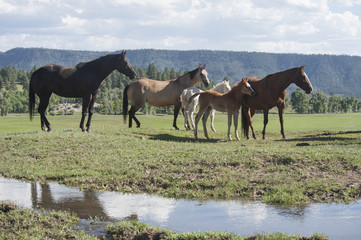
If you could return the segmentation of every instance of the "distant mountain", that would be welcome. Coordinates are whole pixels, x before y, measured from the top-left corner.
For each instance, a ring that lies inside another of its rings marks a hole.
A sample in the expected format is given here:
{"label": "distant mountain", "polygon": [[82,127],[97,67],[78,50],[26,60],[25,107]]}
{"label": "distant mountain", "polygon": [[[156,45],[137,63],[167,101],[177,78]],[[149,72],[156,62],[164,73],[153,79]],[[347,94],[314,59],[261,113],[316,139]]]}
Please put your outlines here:
{"label": "distant mountain", "polygon": [[[295,67],[306,65],[305,69],[309,78],[313,85],[316,92],[321,90],[328,94],[336,94],[344,96],[354,96],[361,99],[361,57],[355,56],[319,55],[287,54],[279,54],[255,52],[244,52],[200,50],[185,51],[169,50],[141,49],[142,50],[128,50],[127,55],[132,65],[135,66],[145,68],[151,63],[155,64],[159,70],[163,71],[165,67],[173,68],[177,71],[183,71],[195,69],[199,64],[206,64],[209,78],[219,83],[226,76],[230,77],[233,83],[240,81],[242,77],[249,76],[253,76],[264,77],[269,74]],[[4,52],[0,53],[0,67],[7,66],[14,66],[19,69],[31,70],[34,66],[38,67],[50,63],[54,63],[66,66],[71,66],[83,61],[89,61],[104,55],[115,52],[85,51],[61,50],[37,48],[17,48]],[[293,91],[297,86],[291,85],[288,90]]]}

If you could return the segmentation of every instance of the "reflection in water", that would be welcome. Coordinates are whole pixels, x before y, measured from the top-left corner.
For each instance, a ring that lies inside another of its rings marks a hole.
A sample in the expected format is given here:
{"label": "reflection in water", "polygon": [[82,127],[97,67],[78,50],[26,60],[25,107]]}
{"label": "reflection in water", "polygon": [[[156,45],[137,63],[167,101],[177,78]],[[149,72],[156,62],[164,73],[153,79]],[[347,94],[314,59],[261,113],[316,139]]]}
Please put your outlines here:
{"label": "reflection in water", "polygon": [[86,191],[82,192],[74,188],[69,188],[59,184],[55,183],[40,184],[36,183],[31,183],[31,193],[32,207],[37,209],[42,208],[47,209],[64,210],[71,211],[75,213],[81,218],[97,217],[106,218],[107,216],[104,212],[103,207],[99,201],[96,193],[91,191]]}
{"label": "reflection in water", "polygon": [[149,220],[163,224],[168,221],[169,217],[176,205],[176,200],[172,199],[164,198],[154,195],[140,194],[125,194],[113,192],[105,192],[98,195],[99,200],[102,204],[108,216],[115,219],[122,219],[130,216],[135,214],[143,220],[145,221]]}
{"label": "reflection in water", "polygon": [[249,235],[262,232],[283,232],[289,234],[298,234],[309,236],[315,233],[323,233],[334,239],[361,239],[361,200],[349,205],[335,204],[312,204],[302,207],[283,208],[264,204],[260,202],[226,201],[192,201],[163,198],[155,195],[139,194],[126,194],[111,192],[103,192],[81,191],[75,188],[71,188],[55,183],[49,183],[42,185],[38,183],[28,183],[0,177],[0,201],[11,201],[27,208],[40,208],[72,211],[82,218],[93,217],[97,216],[106,219],[123,219],[134,215],[143,222],[153,225],[169,228],[179,232],[189,232],[222,231],[233,232],[240,235]]}

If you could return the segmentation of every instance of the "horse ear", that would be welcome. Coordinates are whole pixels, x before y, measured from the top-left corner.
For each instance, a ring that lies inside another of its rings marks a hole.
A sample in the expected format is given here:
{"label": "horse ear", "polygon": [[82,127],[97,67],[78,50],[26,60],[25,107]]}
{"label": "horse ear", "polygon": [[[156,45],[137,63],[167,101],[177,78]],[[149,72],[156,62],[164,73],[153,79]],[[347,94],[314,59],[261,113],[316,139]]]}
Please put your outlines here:
{"label": "horse ear", "polygon": [[206,64],[204,64],[203,69],[207,68],[206,67]]}
{"label": "horse ear", "polygon": [[302,65],[300,69],[302,70],[300,71],[304,71],[305,65]]}
{"label": "horse ear", "polygon": [[203,65],[199,64],[198,69],[202,68],[202,66]]}

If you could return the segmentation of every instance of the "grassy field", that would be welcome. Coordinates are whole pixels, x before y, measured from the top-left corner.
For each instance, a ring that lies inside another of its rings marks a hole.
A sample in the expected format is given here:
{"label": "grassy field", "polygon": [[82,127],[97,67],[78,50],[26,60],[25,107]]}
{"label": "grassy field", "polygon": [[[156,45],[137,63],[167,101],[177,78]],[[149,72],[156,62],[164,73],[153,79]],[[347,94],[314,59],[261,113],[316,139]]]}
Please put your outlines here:
{"label": "grassy field", "polygon": [[[309,115],[285,114],[285,129],[288,139],[280,140],[278,114],[270,114],[266,140],[247,140],[242,137],[241,141],[227,141],[226,132],[226,115],[216,115],[216,133],[209,132],[211,140],[207,141],[203,136],[203,132],[199,132],[199,141],[194,141],[193,132],[184,130],[182,117],[177,120],[181,131],[172,130],[172,116],[150,116],[138,115],[142,124],[141,128],[128,129],[122,121],[122,116],[113,116],[93,115],[92,133],[82,133],[79,127],[80,115],[64,116],[48,116],[54,131],[49,133],[40,131],[39,115],[31,123],[27,115],[11,115],[0,118],[0,174],[6,177],[42,181],[53,180],[70,185],[85,188],[130,192],[158,193],[164,196],[179,198],[216,199],[231,199],[244,198],[257,199],[271,203],[294,204],[313,202],[353,201],[361,197],[361,113],[351,113],[347,114],[315,114]],[[258,137],[261,138],[263,115],[255,114],[254,124]]]}

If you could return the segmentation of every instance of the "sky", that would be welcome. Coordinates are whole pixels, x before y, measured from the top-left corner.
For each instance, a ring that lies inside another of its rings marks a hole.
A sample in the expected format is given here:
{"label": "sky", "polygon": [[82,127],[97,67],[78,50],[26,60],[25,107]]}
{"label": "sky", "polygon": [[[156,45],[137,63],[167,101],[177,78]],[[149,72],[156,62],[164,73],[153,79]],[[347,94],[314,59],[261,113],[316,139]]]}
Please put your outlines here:
{"label": "sky", "polygon": [[0,0],[0,51],[3,52],[18,47],[36,47],[57,49],[103,51],[111,51],[127,49],[138,49],[205,50],[254,51],[260,52],[283,53],[355,55],[361,56],[361,0],[75,0]]}

